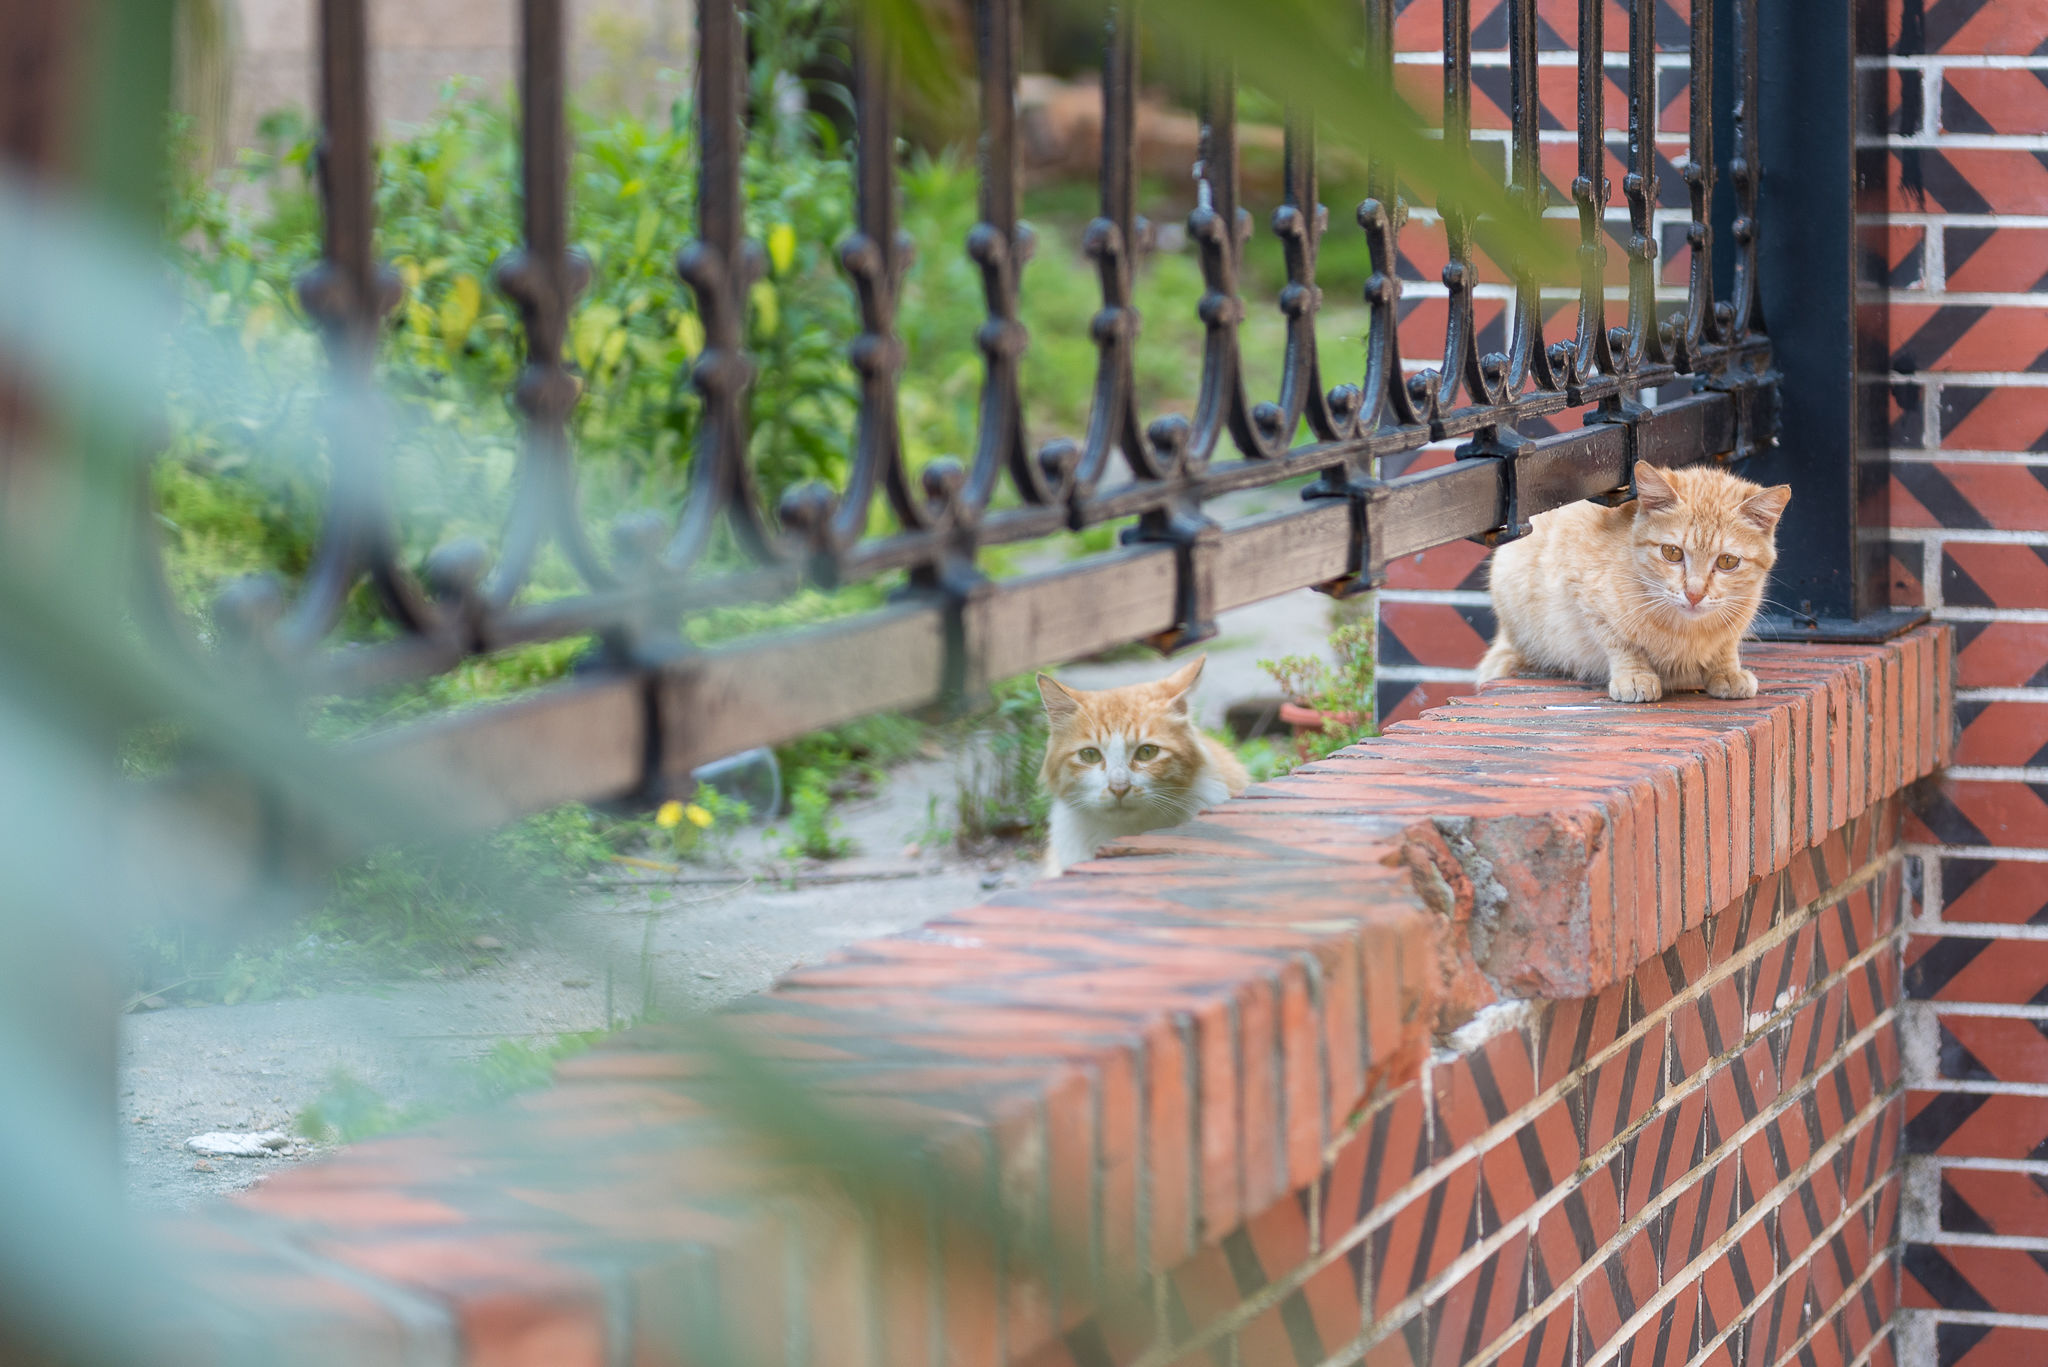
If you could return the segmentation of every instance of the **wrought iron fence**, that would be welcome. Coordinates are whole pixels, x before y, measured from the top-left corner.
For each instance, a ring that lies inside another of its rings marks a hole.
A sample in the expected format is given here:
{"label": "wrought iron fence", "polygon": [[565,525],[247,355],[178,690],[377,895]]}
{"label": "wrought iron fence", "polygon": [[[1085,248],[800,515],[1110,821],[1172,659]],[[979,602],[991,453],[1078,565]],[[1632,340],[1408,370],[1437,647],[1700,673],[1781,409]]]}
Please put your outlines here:
{"label": "wrought iron fence", "polygon": [[[964,461],[907,462],[896,397],[906,358],[896,319],[913,248],[898,222],[898,72],[872,19],[854,25],[856,231],[838,249],[860,316],[848,355],[860,406],[844,487],[801,486],[767,510],[749,466],[747,308],[763,255],[744,233],[747,39],[740,0],[697,0],[698,205],[694,239],[675,258],[706,330],[691,378],[704,404],[687,496],[669,518],[628,518],[602,552],[585,533],[568,430],[579,387],[563,339],[589,268],[569,242],[564,0],[519,0],[524,236],[497,275],[522,320],[527,354],[513,397],[525,429],[516,496],[499,547],[444,546],[416,577],[402,561],[377,450],[337,450],[327,524],[311,571],[297,589],[243,583],[224,595],[218,614],[246,650],[318,693],[426,677],[483,651],[594,633],[611,667],[526,699],[416,726],[371,747],[391,757],[435,759],[474,776],[478,819],[657,786],[716,756],[880,709],[909,707],[1140,638],[1169,651],[1210,637],[1217,613],[1310,585],[1347,595],[1379,584],[1390,561],[1464,537],[1492,544],[1522,533],[1530,516],[1578,499],[1626,499],[1635,462],[1743,461],[1774,444],[1779,398],[1762,298],[1760,0],[1696,0],[1679,43],[1668,2],[1627,0],[1624,73],[1604,0],[1505,0],[1506,191],[1530,212],[1576,217],[1578,283],[1547,287],[1527,265],[1511,265],[1503,349],[1482,350],[1472,210],[1455,200],[1413,207],[1389,159],[1364,147],[1370,195],[1333,222],[1319,198],[1314,110],[1288,111],[1282,193],[1269,223],[1284,249],[1282,381],[1270,401],[1250,393],[1243,363],[1247,240],[1232,71],[1212,60],[1201,79],[1201,146],[1187,231],[1206,283],[1196,319],[1146,318],[1147,328],[1201,328],[1201,384],[1192,415],[1144,419],[1135,396],[1133,274],[1148,234],[1138,212],[1135,109],[1140,75],[1137,0],[1115,4],[1105,22],[1099,210],[1084,239],[1101,279],[1097,370],[1085,432],[1041,440],[1020,395],[1029,229],[1020,216],[1019,0],[973,0],[981,127],[978,222],[965,243],[986,291],[978,439]],[[320,0],[320,179],[326,247],[302,294],[342,377],[366,376],[398,287],[372,254],[374,178],[365,0]],[[803,631],[696,650],[675,632],[686,611],[903,573],[908,588],[883,610]],[[1361,292],[1370,315],[1362,372],[1332,386],[1317,343],[1318,247],[1331,232],[1363,233],[1373,269],[1336,285]],[[1472,0],[1442,0],[1442,156],[1474,156]],[[1660,73],[1683,79],[1688,113],[1677,215],[1690,270],[1660,289]],[[995,582],[976,568],[983,548],[1106,523],[1125,523],[1122,545],[1048,572]],[[1426,359],[1403,352],[1402,243],[1440,233],[1447,326]],[[1569,185],[1546,180],[1540,75],[1576,60],[1576,159]],[[1222,524],[1204,513],[1220,495],[1310,476],[1301,507]],[[327,646],[347,597],[366,578],[396,633],[382,644]],[[1393,87],[1397,0],[1364,0],[1364,80]],[[583,580],[580,595],[538,603],[521,592],[551,540]],[[1451,462],[1400,474],[1394,459],[1446,440],[1459,442]],[[1561,48],[1560,15],[1576,17],[1576,58],[1541,59]],[[1608,86],[1620,80],[1626,131],[1608,129]],[[1620,187],[1609,183],[1610,132],[1622,133]],[[1529,434],[1576,409],[1584,425]],[[1625,258],[1625,286],[1608,286],[1612,255]],[[726,534],[745,563],[711,555]]]}

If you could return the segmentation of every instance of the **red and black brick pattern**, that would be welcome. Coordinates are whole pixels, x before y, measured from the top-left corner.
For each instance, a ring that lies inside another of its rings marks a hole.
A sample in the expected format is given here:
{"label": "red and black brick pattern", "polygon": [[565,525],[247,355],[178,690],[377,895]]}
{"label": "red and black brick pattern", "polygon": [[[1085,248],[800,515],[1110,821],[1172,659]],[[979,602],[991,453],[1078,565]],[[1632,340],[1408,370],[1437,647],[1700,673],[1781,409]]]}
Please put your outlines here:
{"label": "red and black brick pattern", "polygon": [[[1915,281],[1889,280],[1889,374],[1868,379],[1893,386],[1890,583],[1894,603],[1927,605],[1956,629],[1956,768],[1920,793],[1906,831],[1921,899],[1904,952],[1909,1021],[1928,1075],[1910,1078],[1908,1140],[1925,1190],[1941,1192],[1939,1217],[1907,1232],[1904,1303],[1936,1312],[1934,1340],[1941,1363],[2048,1360],[2048,1296],[2028,1299],[2027,1268],[2048,1257],[2048,1219],[2036,1213],[2029,1172],[1982,1170],[1975,1163],[2048,1160],[2040,1092],[2048,1087],[2048,969],[2032,927],[2048,923],[2048,390],[2042,324],[2048,310],[2048,116],[2048,4],[2035,0],[1889,0],[1887,34],[1897,76],[1887,128],[1863,136],[1876,167],[1865,207],[1889,210],[1888,244],[1922,232],[1922,270]],[[1987,1252],[1966,1242],[1993,1231],[2025,1246]]]}
{"label": "red and black brick pattern", "polygon": [[[1436,1057],[1429,1076],[1376,1102],[1337,1143],[1320,1182],[1255,1222],[1283,1221],[1293,1237],[1270,1242],[1283,1261],[1205,1254],[1169,1276],[1175,1301],[1252,1301],[1187,1314],[1145,1360],[1297,1367],[1347,1360],[1404,1367],[1613,1361],[1656,1367],[1725,1352],[1727,1362],[1858,1362],[1882,1341],[1899,1299],[1890,1263],[1898,1201],[1897,1156],[1905,1115],[1895,1021],[1901,990],[1892,951],[1902,894],[1900,861],[1879,830],[1831,837],[1813,865],[1828,881],[1776,873],[1598,995],[1509,1012],[1484,1042]],[[1084,1326],[1033,1363],[1104,1367],[1136,1360],[1101,1351],[1101,1335]]]}
{"label": "red and black brick pattern", "polygon": [[2041,865],[2030,861],[1946,856],[1939,863],[1943,899],[1942,921],[1963,924],[1976,922],[2021,925],[2048,925],[2048,879]]}
{"label": "red and black brick pattern", "polygon": [[1943,230],[1947,289],[1960,293],[2048,293],[2048,228],[1948,226]]}
{"label": "red and black brick pattern", "polygon": [[1902,1301],[1914,1323],[1901,1337],[1942,1367],[2048,1362],[2048,1034],[2048,965],[2037,927],[2048,926],[2048,383],[2048,44],[2048,4],[2041,0],[1888,0],[1889,94],[1883,128],[1864,128],[1865,210],[1878,210],[1862,241],[1865,307],[1887,311],[1888,371],[1863,380],[1888,389],[1892,469],[1887,569],[1892,603],[1929,607],[1956,630],[1956,767],[1920,794],[1906,832],[1916,905],[1904,954],[1916,1072],[1908,1079],[1907,1159],[1918,1200],[1904,1237]]}

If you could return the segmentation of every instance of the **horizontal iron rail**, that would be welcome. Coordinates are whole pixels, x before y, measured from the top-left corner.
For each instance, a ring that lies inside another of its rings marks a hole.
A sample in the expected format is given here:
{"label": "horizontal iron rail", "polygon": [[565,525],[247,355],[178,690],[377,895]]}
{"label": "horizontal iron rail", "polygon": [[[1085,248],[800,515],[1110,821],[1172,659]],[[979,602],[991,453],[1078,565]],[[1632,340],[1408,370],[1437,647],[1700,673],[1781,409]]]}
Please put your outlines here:
{"label": "horizontal iron rail", "polygon": [[[621,799],[722,756],[882,711],[914,709],[941,701],[956,686],[976,691],[997,680],[1172,631],[1190,591],[1218,613],[1307,587],[1336,588],[1367,579],[1392,559],[1498,529],[1516,500],[1523,517],[1628,488],[1634,461],[1670,467],[1728,455],[1739,448],[1741,401],[1733,392],[1706,390],[1649,408],[1631,423],[1600,423],[1534,440],[1500,460],[1460,460],[1400,478],[1363,483],[1346,499],[1324,499],[1219,527],[1192,557],[1165,543],[1138,543],[1046,572],[982,584],[965,596],[917,595],[860,617],[708,649],[676,648],[671,657],[537,692],[519,700],[400,727],[355,743],[351,753],[373,781],[446,787],[444,808],[467,828],[482,829],[564,802]],[[1332,443],[1325,465],[1342,466],[1344,452]],[[547,634],[576,629],[573,621],[555,620]]]}

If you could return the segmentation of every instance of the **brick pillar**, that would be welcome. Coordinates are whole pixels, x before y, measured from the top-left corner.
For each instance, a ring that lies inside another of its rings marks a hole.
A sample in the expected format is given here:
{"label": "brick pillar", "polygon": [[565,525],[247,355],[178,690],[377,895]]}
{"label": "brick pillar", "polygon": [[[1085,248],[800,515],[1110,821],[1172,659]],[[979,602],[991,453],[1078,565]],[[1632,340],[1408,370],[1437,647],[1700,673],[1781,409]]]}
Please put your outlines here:
{"label": "brick pillar", "polygon": [[2048,1050],[2048,944],[2039,928],[2048,924],[2048,388],[2041,375],[2048,333],[2048,4],[2042,0],[1948,0],[1892,6],[1889,31],[1892,114],[1886,131],[1867,136],[1871,164],[1882,165],[1891,224],[1882,273],[1893,347],[1886,384],[1892,424],[1892,601],[1927,605],[1957,633],[1956,765],[1919,805],[1907,828],[1909,883],[1915,895],[1907,957],[1908,1144],[1903,1346],[1910,1361],[1961,1367],[2048,1360]]}

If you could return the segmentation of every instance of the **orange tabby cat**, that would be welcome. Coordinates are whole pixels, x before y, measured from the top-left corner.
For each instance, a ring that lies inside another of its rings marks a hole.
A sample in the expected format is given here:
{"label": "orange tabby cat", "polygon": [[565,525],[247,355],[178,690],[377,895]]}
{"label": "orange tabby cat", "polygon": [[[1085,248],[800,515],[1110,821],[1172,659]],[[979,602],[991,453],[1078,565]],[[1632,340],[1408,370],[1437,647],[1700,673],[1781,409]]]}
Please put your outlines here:
{"label": "orange tabby cat", "polygon": [[1667,690],[1701,689],[1718,698],[1754,697],[1758,682],[1740,662],[1739,645],[1759,609],[1774,557],[1774,530],[1790,497],[1790,486],[1763,487],[1711,467],[1670,469],[1636,466],[1637,499],[1616,509],[1582,502],[1536,516],[1531,534],[1494,552],[1490,588],[1500,630],[1478,668],[1481,681],[1530,672],[1607,682],[1609,697],[1622,702],[1654,702]]}
{"label": "orange tabby cat", "polygon": [[1250,779],[1234,753],[1196,728],[1189,697],[1206,661],[1203,656],[1160,681],[1100,691],[1072,690],[1041,672],[1037,679],[1051,729],[1041,777],[1052,798],[1046,868],[1053,874],[1093,856],[1099,846],[1115,838],[1175,825],[1244,791]]}

